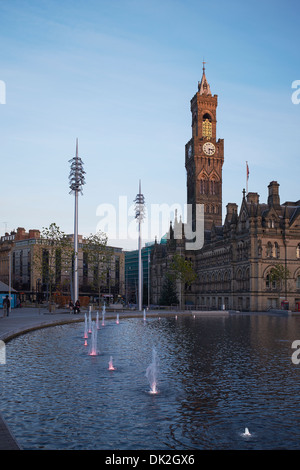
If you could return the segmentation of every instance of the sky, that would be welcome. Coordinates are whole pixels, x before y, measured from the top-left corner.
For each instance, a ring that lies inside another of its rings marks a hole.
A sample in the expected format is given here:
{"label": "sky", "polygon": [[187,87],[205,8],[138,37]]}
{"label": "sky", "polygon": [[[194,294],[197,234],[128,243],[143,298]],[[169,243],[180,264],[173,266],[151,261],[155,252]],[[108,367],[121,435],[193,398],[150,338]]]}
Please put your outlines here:
{"label": "sky", "polygon": [[[85,236],[101,230],[108,234],[110,244],[127,249],[137,249],[137,226],[134,216],[133,202],[139,190],[139,180],[146,203],[146,215],[142,230],[144,242],[160,238],[168,228],[175,207],[184,208],[186,201],[185,144],[192,138],[190,101],[196,92],[202,73],[203,59],[212,94],[218,94],[217,137],[224,139],[223,196],[223,221],[228,201],[241,204],[243,190],[246,186],[246,160],[250,170],[248,190],[259,194],[261,203],[267,201],[269,183],[274,180],[280,184],[280,202],[299,200],[300,112],[300,97],[299,26],[300,5],[298,0],[208,1],[194,0],[0,0],[0,116],[1,134],[0,235],[20,227],[41,230],[54,222],[66,233],[74,233],[74,196],[69,194],[70,159],[74,157],[77,137],[80,156],[84,163],[86,183],[79,198],[79,233]],[[162,205],[166,209],[163,217],[158,217]]]}

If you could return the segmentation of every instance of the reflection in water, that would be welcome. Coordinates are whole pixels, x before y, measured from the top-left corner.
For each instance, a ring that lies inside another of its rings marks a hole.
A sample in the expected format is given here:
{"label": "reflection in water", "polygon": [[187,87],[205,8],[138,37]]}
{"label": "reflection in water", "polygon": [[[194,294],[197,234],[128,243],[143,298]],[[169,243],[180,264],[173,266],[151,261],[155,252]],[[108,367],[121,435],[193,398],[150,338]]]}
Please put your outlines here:
{"label": "reflection in water", "polygon": [[[300,337],[299,319],[261,315],[235,315],[227,317],[200,318],[189,316],[169,318],[126,319],[117,326],[114,320],[107,320],[97,334],[102,347],[96,356],[91,357],[82,343],[82,324],[65,325],[36,331],[16,338],[7,344],[7,364],[0,367],[1,389],[1,411],[21,445],[26,449],[205,449],[299,449],[300,427],[299,367],[291,363],[291,343]],[[153,350],[159,359],[158,394],[148,394],[146,370],[153,361]],[[117,366],[113,374],[106,365],[112,363],[112,353]],[[252,436],[244,436],[247,428]]]}

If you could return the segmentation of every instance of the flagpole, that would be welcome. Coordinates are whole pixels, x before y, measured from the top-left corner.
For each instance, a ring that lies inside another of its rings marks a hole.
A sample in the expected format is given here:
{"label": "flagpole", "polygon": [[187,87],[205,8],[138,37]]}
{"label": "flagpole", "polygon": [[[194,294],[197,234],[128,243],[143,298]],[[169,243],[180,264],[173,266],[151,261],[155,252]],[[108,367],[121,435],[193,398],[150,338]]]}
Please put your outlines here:
{"label": "flagpole", "polygon": [[246,160],[246,194],[248,194],[248,182],[249,174],[248,163]]}

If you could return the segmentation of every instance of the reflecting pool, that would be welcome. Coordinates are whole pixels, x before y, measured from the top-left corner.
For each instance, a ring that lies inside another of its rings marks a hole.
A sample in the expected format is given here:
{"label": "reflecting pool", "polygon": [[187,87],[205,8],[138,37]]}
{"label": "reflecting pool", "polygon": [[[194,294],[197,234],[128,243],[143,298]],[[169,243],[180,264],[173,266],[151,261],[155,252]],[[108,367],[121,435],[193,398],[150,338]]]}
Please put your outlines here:
{"label": "reflecting pool", "polygon": [[[6,365],[0,365],[1,393],[1,412],[23,449],[104,449],[108,450],[279,449],[300,449],[300,395],[299,390],[300,366],[292,363],[292,342],[300,338],[300,318],[265,315],[231,315],[227,317],[193,317],[189,315],[175,317],[123,319],[120,314],[119,324],[113,318],[98,328],[96,354],[90,355],[91,333],[85,346],[84,322],[42,329],[18,337],[6,344]],[[155,393],[151,393],[148,370],[153,363],[155,357]]]}

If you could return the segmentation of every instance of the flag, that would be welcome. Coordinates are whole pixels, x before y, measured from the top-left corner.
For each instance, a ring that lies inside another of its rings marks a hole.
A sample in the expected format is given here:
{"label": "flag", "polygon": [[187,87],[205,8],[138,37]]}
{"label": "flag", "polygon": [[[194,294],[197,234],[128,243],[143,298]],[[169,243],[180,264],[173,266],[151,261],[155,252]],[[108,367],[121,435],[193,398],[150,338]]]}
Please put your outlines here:
{"label": "flag", "polygon": [[247,176],[247,181],[249,178],[249,171],[248,162],[246,162],[246,166]]}

